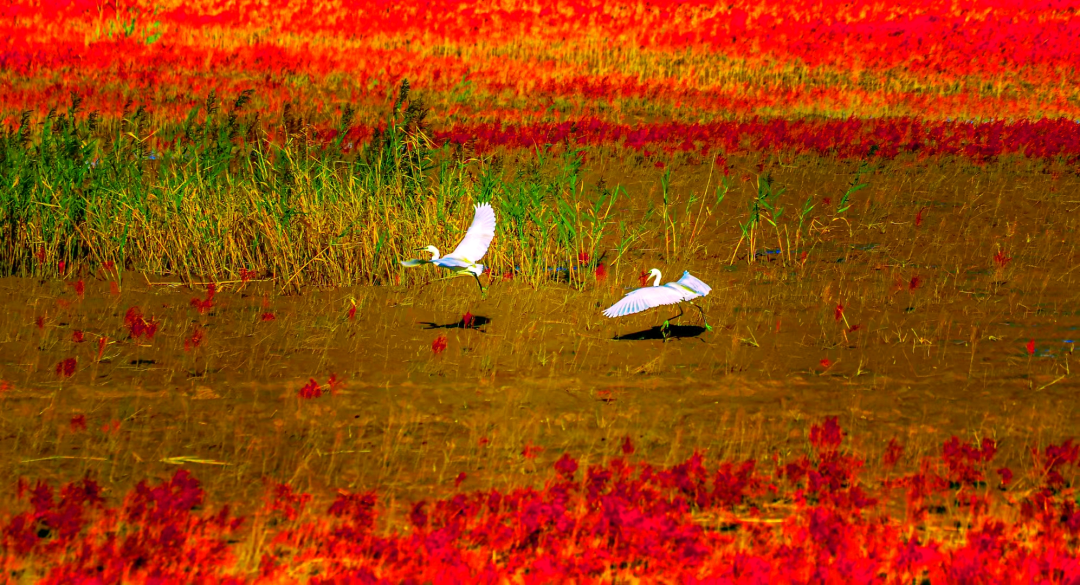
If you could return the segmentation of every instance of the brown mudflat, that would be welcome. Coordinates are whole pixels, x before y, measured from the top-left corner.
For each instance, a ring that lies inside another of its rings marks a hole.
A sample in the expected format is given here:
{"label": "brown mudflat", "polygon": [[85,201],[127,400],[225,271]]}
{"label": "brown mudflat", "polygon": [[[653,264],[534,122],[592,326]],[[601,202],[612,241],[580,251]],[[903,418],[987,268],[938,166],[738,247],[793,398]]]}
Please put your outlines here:
{"label": "brown mudflat", "polygon": [[[774,252],[776,237],[765,231],[754,262],[735,250],[744,203],[733,194],[730,213],[710,218],[694,249],[679,255],[665,254],[660,234],[597,277],[592,266],[583,266],[577,283],[554,278],[535,287],[515,277],[486,276],[483,298],[471,279],[279,294],[270,282],[225,282],[202,312],[192,301],[207,298],[205,285],[171,283],[167,277],[127,272],[116,295],[101,272],[47,280],[13,277],[0,280],[4,307],[0,314],[0,467],[6,475],[69,481],[90,472],[118,495],[140,479],[167,477],[180,465],[190,466],[207,487],[233,501],[257,501],[266,478],[325,495],[336,489],[378,489],[400,499],[427,495],[466,473],[465,487],[519,485],[567,450],[593,462],[614,453],[623,435],[633,436],[642,457],[672,464],[697,449],[713,457],[763,457],[804,445],[809,424],[834,414],[871,460],[893,436],[908,444],[908,453],[937,452],[948,436],[996,438],[1003,460],[1021,458],[1031,444],[1063,440],[1080,430],[1072,351],[1080,331],[1076,284],[1074,183],[1046,190],[1049,178],[1039,173],[957,178],[958,188],[931,193],[895,170],[872,188],[850,217],[820,215],[800,247]],[[659,325],[677,311],[669,307],[609,321],[599,313],[639,283],[639,272],[657,266],[673,281],[687,268],[714,288],[701,303],[714,330],[706,331],[696,310],[688,307],[663,340]],[[124,318],[133,306],[156,331],[139,335]],[[798,201],[817,191],[781,174]],[[319,397],[300,397],[309,383],[319,387]],[[86,284],[81,299],[72,286],[79,279]],[[693,178],[676,187],[690,191]]]}

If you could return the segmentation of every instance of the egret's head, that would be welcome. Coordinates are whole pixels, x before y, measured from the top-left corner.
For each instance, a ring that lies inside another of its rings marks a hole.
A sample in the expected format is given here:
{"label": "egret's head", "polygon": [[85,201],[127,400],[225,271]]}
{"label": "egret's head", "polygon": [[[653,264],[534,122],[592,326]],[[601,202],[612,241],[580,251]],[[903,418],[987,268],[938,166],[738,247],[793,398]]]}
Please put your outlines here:
{"label": "egret's head", "polygon": [[649,271],[648,279],[656,278],[654,286],[658,286],[660,281],[661,273],[658,269],[654,268]]}
{"label": "egret's head", "polygon": [[439,258],[440,254],[438,249],[434,245],[430,245],[423,248],[419,249],[419,251],[425,251],[430,252],[433,256],[433,260]]}

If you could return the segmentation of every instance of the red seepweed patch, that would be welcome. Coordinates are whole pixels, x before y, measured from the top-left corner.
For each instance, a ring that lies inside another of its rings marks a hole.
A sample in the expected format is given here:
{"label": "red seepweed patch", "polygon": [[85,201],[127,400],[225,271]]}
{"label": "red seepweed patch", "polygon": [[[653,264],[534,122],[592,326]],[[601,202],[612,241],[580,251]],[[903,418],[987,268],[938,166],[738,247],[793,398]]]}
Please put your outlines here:
{"label": "red seepweed patch", "polygon": [[63,378],[69,378],[75,374],[77,367],[77,360],[73,357],[69,357],[57,363],[55,370],[56,376]]}
{"label": "red seepweed patch", "polygon": [[133,306],[125,313],[124,324],[128,330],[129,334],[132,339],[138,339],[145,336],[148,340],[153,338],[158,329],[159,325],[153,318],[147,320],[138,306]]}
{"label": "red seepweed patch", "polygon": [[202,299],[196,297],[191,299],[189,304],[201,314],[205,314],[209,310],[214,307],[214,298],[217,291],[215,283],[210,282],[207,287],[206,297]]}
{"label": "red seepweed patch", "polygon": [[525,459],[530,460],[535,459],[540,452],[544,451],[544,447],[537,446],[530,443],[526,443],[521,453],[521,454]]}
{"label": "red seepweed patch", "polygon": [[606,266],[601,262],[597,264],[594,270],[594,276],[598,282],[602,282],[607,279],[608,272]]}
{"label": "red seepweed patch", "polygon": [[313,377],[298,391],[299,398],[307,400],[317,398],[322,396],[322,389]]}
{"label": "red seepweed patch", "polygon": [[73,415],[69,422],[69,426],[72,432],[79,432],[87,430],[86,418],[85,414]]}
{"label": "red seepweed patch", "polygon": [[994,263],[1000,268],[1004,268],[1011,262],[1012,258],[1008,256],[1005,250],[998,250],[993,257]]}
{"label": "red seepweed patch", "polygon": [[441,335],[432,341],[431,348],[434,355],[438,355],[445,351],[447,347],[447,338],[445,335]]}
{"label": "red seepweed patch", "polygon": [[339,379],[336,375],[332,373],[329,378],[327,384],[330,391],[331,395],[337,395],[344,389],[345,385],[343,381]]}
{"label": "red seepweed patch", "polygon": [[[884,482],[863,480],[863,459],[843,449],[844,434],[835,417],[810,427],[810,450],[783,460],[775,453],[772,462],[709,459],[699,451],[680,463],[665,467],[628,459],[631,450],[582,470],[576,458],[565,452],[552,466],[548,481],[537,487],[459,491],[468,476],[462,472],[453,479],[455,492],[440,498],[405,503],[407,528],[378,527],[383,507],[377,492],[338,490],[330,504],[314,508],[315,498],[288,485],[269,481],[261,510],[264,551],[250,551],[250,540],[237,537],[244,520],[233,516],[228,506],[209,502],[196,476],[184,468],[159,483],[141,482],[116,503],[90,478],[54,487],[20,478],[14,491],[22,506],[0,520],[0,541],[11,563],[41,571],[45,583],[85,582],[85,574],[103,582],[266,582],[317,569],[320,582],[346,582],[361,575],[388,582],[476,582],[556,582],[635,581],[755,583],[774,582],[969,582],[963,575],[1024,576],[1024,582],[1073,582],[1080,574],[1072,547],[1078,519],[1073,492],[1064,490],[1066,473],[1074,473],[1080,449],[1070,442],[1035,450],[1035,486],[1011,495],[1020,514],[997,517],[990,500],[1001,491],[974,487],[997,452],[993,442],[946,441],[940,458],[926,457],[912,471],[890,473]],[[257,574],[246,575],[236,566],[240,552],[261,558]],[[1014,472],[1000,467],[1000,488],[1009,489]],[[890,501],[898,498],[908,509],[896,515]],[[903,451],[894,439],[886,453]],[[949,507],[948,516],[937,519],[939,509]],[[716,529],[702,527],[705,517]],[[949,529],[959,521],[964,531]]]}
{"label": "red seepweed patch", "polygon": [[184,340],[184,350],[188,352],[192,351],[200,346],[205,336],[205,331],[201,326],[196,325],[189,336]]}

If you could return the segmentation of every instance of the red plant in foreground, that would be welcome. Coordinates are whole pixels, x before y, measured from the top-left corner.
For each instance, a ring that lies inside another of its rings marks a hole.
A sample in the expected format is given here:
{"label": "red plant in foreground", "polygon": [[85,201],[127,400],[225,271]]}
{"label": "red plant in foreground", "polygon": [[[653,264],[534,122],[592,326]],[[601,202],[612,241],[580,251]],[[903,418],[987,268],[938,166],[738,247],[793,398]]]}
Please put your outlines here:
{"label": "red plant in foreground", "polygon": [[471,312],[467,311],[462,318],[462,326],[467,329],[472,328],[474,319],[474,315],[471,314]]}
{"label": "red plant in foreground", "polygon": [[1036,347],[1033,339],[1029,339],[1026,345],[1026,350],[1029,356],[1034,356]]}
{"label": "red plant in foreground", "polygon": [[72,333],[72,341],[75,343],[83,343],[85,340],[85,336],[82,330],[74,330]]}
{"label": "red plant in foreground", "polygon": [[606,280],[607,274],[607,269],[603,262],[598,263],[594,270],[594,275],[597,281],[603,282],[602,281]]}
{"label": "red plant in foreground", "polygon": [[276,320],[276,317],[274,313],[268,311],[261,314],[260,321],[264,322]]}
{"label": "red plant in foreground", "polygon": [[[208,501],[198,480],[184,468],[159,483],[140,482],[119,504],[110,503],[96,482],[86,478],[55,489],[46,483],[19,480],[14,491],[24,507],[0,517],[0,557],[44,583],[281,582],[303,573],[314,582],[499,582],[868,583],[1076,583],[1080,576],[1075,547],[1080,528],[1074,493],[1062,490],[1067,465],[1074,473],[1080,449],[1070,442],[1034,451],[1043,485],[1008,494],[1022,513],[999,517],[986,502],[997,493],[951,485],[939,465],[951,460],[987,465],[996,453],[991,443],[946,442],[944,458],[925,457],[916,469],[879,483],[862,479],[863,459],[842,449],[844,434],[834,417],[810,428],[811,450],[784,462],[776,458],[776,474],[763,470],[759,461],[710,461],[700,453],[667,468],[629,460],[628,453],[584,468],[567,452],[554,463],[553,472],[542,486],[459,492],[466,474],[458,473],[453,492],[439,499],[406,503],[408,529],[377,528],[383,508],[377,492],[339,490],[330,505],[314,510],[313,497],[286,484],[270,483],[260,511],[265,547],[251,551],[251,540],[237,533],[245,520]],[[247,574],[235,564],[240,553],[261,557],[258,574]],[[898,486],[910,515],[893,515],[889,502]],[[999,470],[1005,485],[1013,473]]]}

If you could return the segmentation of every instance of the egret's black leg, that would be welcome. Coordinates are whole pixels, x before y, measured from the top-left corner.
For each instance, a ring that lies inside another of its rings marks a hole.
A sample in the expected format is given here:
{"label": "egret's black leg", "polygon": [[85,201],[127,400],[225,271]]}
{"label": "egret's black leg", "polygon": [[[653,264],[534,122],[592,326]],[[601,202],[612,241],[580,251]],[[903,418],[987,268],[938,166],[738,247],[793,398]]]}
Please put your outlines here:
{"label": "egret's black leg", "polygon": [[663,327],[666,328],[669,326],[669,322],[676,319],[680,317],[684,314],[684,310],[680,302],[678,305],[680,311],[678,314],[671,317],[665,320]]}
{"label": "egret's black leg", "polygon": [[680,313],[665,320],[661,327],[661,333],[663,337],[665,342],[668,338],[668,332],[671,320],[679,318],[683,315],[683,307],[679,304]]}
{"label": "egret's black leg", "polygon": [[697,308],[702,317],[705,327],[707,331],[712,331],[712,327],[708,324],[707,319],[703,311],[700,306],[695,303],[691,302],[690,304]]}
{"label": "egret's black leg", "polygon": [[473,275],[480,289],[481,294],[484,295],[485,291],[480,281],[478,276],[474,273],[469,273]]}

